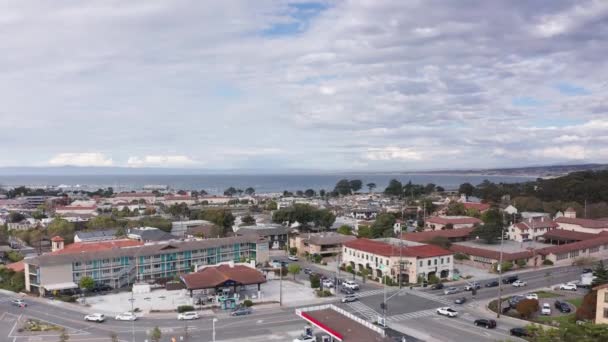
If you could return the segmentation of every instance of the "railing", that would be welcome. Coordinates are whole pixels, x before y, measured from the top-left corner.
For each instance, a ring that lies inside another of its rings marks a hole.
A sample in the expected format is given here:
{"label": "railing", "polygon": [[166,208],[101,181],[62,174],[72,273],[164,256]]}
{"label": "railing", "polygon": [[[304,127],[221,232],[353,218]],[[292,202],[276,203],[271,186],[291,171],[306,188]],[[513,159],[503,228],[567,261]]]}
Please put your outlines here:
{"label": "railing", "polygon": [[321,305],[302,308],[299,308],[294,311],[300,318],[303,312],[316,311],[330,309],[335,311],[364,326],[378,333],[385,338],[386,334],[384,329],[373,324],[361,318],[356,316],[351,313],[332,304],[328,304],[324,305]]}

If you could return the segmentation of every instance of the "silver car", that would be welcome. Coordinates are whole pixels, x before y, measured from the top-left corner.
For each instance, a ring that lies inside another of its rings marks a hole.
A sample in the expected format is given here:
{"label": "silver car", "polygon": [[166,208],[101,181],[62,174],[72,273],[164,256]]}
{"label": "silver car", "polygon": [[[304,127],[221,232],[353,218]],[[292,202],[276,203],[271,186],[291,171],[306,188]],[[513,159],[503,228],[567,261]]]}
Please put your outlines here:
{"label": "silver car", "polygon": [[448,295],[458,293],[459,291],[460,290],[456,287],[449,287],[444,290],[444,295]]}

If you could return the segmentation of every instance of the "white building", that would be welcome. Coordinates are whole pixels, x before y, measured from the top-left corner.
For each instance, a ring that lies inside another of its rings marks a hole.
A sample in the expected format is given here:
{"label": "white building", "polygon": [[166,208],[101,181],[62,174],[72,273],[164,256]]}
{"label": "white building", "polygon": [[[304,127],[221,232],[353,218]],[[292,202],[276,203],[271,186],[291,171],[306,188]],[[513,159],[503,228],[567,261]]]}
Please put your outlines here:
{"label": "white building", "polygon": [[536,238],[550,231],[558,228],[558,224],[552,220],[543,217],[532,219],[532,218],[524,220],[518,223],[512,225],[508,228],[507,237],[510,240],[521,242],[532,240],[536,240]]}

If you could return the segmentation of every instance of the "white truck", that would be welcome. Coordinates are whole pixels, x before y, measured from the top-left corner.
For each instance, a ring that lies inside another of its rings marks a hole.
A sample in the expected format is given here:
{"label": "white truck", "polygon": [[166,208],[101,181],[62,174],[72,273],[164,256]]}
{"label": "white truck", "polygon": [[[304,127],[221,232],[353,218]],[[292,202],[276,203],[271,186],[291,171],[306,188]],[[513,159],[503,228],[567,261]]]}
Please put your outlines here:
{"label": "white truck", "polygon": [[576,285],[579,287],[586,288],[590,288],[592,283],[597,277],[592,274],[594,273],[584,273],[581,275],[581,279],[580,282]]}

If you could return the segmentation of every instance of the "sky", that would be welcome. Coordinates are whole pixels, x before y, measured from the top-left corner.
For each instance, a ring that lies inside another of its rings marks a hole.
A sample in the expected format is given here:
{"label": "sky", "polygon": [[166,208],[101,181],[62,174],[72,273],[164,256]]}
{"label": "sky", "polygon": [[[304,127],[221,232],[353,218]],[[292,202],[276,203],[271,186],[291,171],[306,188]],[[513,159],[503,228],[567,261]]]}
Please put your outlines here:
{"label": "sky", "polygon": [[68,1],[7,0],[0,2],[0,147],[0,166],[98,166],[284,170],[291,169],[368,171],[506,167],[608,161],[608,1],[539,0],[535,1],[434,0],[276,1],[265,0],[193,1],[106,0]]}

